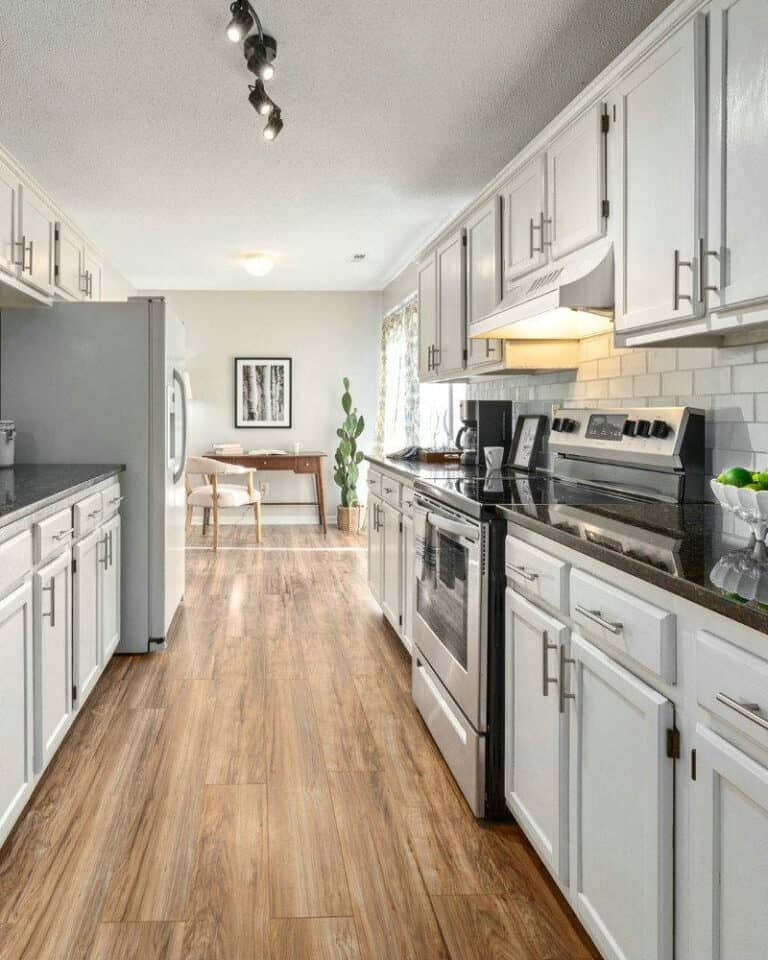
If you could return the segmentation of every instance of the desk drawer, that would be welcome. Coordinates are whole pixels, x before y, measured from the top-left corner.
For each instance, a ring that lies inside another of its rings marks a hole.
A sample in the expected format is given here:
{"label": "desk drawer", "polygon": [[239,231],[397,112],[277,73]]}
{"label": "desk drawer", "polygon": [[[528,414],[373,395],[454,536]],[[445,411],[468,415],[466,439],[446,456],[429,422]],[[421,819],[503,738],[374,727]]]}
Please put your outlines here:
{"label": "desk drawer", "polygon": [[697,636],[696,678],[697,698],[699,705],[718,718],[768,749],[768,661],[736,647],[730,643],[704,631],[700,631]]}
{"label": "desk drawer", "polygon": [[387,475],[382,476],[382,498],[391,505],[399,509],[401,497],[401,483]]}
{"label": "desk drawer", "polygon": [[96,493],[76,503],[74,507],[74,522],[75,538],[79,539],[94,530],[101,522],[103,514],[101,493]]}
{"label": "desk drawer", "polygon": [[549,554],[512,536],[507,536],[505,546],[505,570],[508,581],[517,591],[540,599],[556,609],[568,612],[568,564]]}
{"label": "desk drawer", "polygon": [[295,472],[304,474],[314,473],[316,469],[316,461],[308,458],[300,456],[296,458],[295,465]]}
{"label": "desk drawer", "polygon": [[619,650],[669,683],[676,682],[676,616],[671,613],[579,570],[572,570],[570,578],[570,603],[571,617],[586,637],[594,637]]}
{"label": "desk drawer", "polygon": [[263,456],[265,457],[248,457],[247,462],[243,460],[243,464],[251,468],[259,470],[268,470],[295,471],[295,458],[289,457]]}
{"label": "desk drawer", "polygon": [[33,527],[36,560],[38,564],[59,549],[66,547],[72,541],[73,529],[72,508],[67,508],[42,521],[35,523]]}
{"label": "desk drawer", "polygon": [[382,485],[383,477],[381,473],[371,468],[370,468],[368,472],[367,482],[369,493],[382,497]]}
{"label": "desk drawer", "polygon": [[4,595],[31,571],[33,565],[32,544],[32,536],[29,530],[25,531],[0,544],[0,598]]}

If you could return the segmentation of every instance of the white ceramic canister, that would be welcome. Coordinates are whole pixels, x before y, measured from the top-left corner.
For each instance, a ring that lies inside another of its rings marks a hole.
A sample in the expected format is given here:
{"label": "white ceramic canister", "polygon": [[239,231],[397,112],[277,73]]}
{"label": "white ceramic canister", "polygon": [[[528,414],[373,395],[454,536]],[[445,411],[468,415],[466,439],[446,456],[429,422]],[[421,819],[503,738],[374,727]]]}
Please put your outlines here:
{"label": "white ceramic canister", "polygon": [[16,429],[14,420],[0,420],[0,468],[14,467]]}

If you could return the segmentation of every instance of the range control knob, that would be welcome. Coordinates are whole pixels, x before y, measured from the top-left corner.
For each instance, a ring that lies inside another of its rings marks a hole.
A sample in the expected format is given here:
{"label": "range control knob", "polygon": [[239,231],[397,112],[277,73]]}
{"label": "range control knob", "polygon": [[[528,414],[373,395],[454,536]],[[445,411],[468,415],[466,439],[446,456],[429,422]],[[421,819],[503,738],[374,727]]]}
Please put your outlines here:
{"label": "range control knob", "polygon": [[627,419],[624,424],[622,430],[623,435],[632,437],[636,435],[637,423],[633,420]]}
{"label": "range control knob", "polygon": [[562,430],[568,433],[573,432],[576,427],[576,421],[570,418],[563,418],[562,425]]}
{"label": "range control knob", "polygon": [[561,432],[563,429],[563,422],[562,418],[553,418],[551,429],[555,432]]}
{"label": "range control knob", "polygon": [[667,437],[670,431],[667,422],[660,420],[654,420],[651,427],[651,435],[655,438],[663,439]]}
{"label": "range control knob", "polygon": [[649,437],[651,429],[651,425],[650,421],[640,419],[637,422],[636,435],[643,437]]}

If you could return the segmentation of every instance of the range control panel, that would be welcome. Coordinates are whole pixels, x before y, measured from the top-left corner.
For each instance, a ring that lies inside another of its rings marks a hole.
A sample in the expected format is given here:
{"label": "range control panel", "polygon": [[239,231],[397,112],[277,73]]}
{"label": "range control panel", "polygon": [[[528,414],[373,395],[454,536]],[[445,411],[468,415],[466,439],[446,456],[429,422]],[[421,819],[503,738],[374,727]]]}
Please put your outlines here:
{"label": "range control panel", "polygon": [[679,459],[686,438],[691,430],[700,435],[703,446],[703,412],[687,407],[633,408],[599,409],[554,408],[549,444],[552,450],[559,454],[598,460],[615,460],[625,463],[635,462],[638,466],[653,465],[677,468],[681,466]]}

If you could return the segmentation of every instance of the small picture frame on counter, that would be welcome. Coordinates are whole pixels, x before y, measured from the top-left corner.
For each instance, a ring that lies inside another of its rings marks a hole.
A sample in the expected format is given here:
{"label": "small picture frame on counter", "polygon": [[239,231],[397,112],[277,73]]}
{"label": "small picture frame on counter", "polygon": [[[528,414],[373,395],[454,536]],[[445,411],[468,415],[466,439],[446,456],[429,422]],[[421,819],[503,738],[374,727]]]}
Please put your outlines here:
{"label": "small picture frame on counter", "polygon": [[535,469],[547,419],[545,415],[521,415],[517,418],[508,466],[515,469],[530,471]]}

